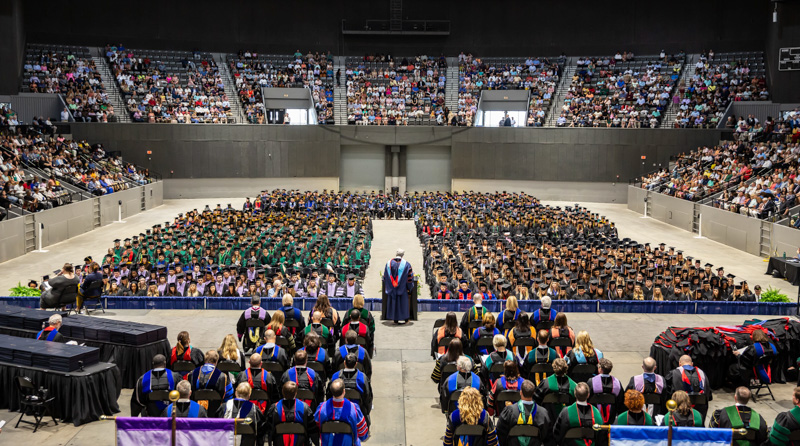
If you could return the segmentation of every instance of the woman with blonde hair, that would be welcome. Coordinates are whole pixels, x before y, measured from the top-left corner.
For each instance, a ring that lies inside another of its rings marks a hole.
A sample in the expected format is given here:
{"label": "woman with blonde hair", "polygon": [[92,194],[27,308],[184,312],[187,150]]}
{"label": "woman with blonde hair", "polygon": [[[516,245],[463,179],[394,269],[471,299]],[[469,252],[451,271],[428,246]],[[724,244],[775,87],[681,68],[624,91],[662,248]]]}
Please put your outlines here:
{"label": "woman with blonde hair", "polygon": [[289,344],[287,350],[293,353],[296,347],[294,337],[288,328],[284,326],[285,319],[285,315],[282,310],[278,310],[273,313],[270,323],[266,326],[265,331],[271,329],[276,335],[276,337],[281,337],[286,338]]}
{"label": "woman with blonde hair", "polygon": [[[444,446],[465,445],[475,446],[498,445],[498,440],[494,426],[489,415],[483,405],[483,399],[479,391],[471,387],[464,389],[458,401],[458,407],[449,417],[443,444]],[[479,436],[472,436],[456,437],[456,431],[461,424],[466,425],[483,427],[483,433]]]}
{"label": "woman with blonde hair", "polygon": [[677,407],[675,411],[670,412],[663,418],[662,425],[667,426],[671,424],[673,426],[698,427],[704,427],[703,418],[701,414],[697,410],[693,409],[688,393],[682,390],[678,390],[672,394],[672,399],[677,403]]}
{"label": "woman with blonde hair", "polygon": [[147,297],[157,297],[161,294],[158,291],[157,287],[155,284],[151,284],[148,286],[147,293]]}
{"label": "woman with blonde hair", "polygon": [[634,288],[633,295],[633,300],[644,300],[644,294],[641,285],[637,284]]}
{"label": "woman with blonde hair", "polygon": [[[497,319],[497,325],[499,328],[504,330],[513,328],[515,322],[518,318],[522,312],[519,308],[517,298],[513,296],[511,296],[506,299],[506,310],[500,313]],[[508,327],[505,325],[508,324]]]}
{"label": "woman with blonde hair", "polygon": [[373,316],[370,311],[365,308],[365,297],[361,294],[356,294],[353,298],[353,307],[349,309],[345,312],[345,316],[351,314],[352,310],[358,310],[360,313],[360,319],[366,322],[366,324],[368,327],[371,335],[374,337],[375,327],[375,320]]}
{"label": "woman with blonde hair", "polygon": [[586,364],[597,365],[603,356],[602,352],[594,347],[588,332],[584,331],[580,331],[576,337],[574,348],[570,351],[566,358],[569,367],[568,374],[571,374],[575,367],[579,364]]}
{"label": "woman with blonde hair", "polygon": [[662,292],[660,287],[654,287],[652,299],[654,301],[663,301],[664,299]]}
{"label": "woman with blonde hair", "polygon": [[[227,334],[223,340],[218,350],[219,358],[219,362],[237,363],[242,371],[245,369],[245,355],[243,351],[239,349],[236,336],[232,334]],[[238,376],[238,372],[233,372],[234,377]]]}
{"label": "woman with blonde hair", "polygon": [[482,320],[483,326],[479,327],[473,332],[472,343],[474,347],[474,356],[483,355],[487,355],[495,349],[491,345],[479,348],[477,346],[478,341],[482,338],[487,337],[490,339],[497,335],[502,333],[496,328],[496,321],[494,315],[489,312],[484,313]]}

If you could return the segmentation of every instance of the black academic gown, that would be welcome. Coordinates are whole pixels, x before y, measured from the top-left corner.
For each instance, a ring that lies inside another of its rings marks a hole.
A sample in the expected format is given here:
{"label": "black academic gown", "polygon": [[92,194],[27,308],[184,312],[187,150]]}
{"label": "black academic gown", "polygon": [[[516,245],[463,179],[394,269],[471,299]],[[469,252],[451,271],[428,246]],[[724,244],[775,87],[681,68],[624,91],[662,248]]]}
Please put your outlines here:
{"label": "black academic gown", "polygon": [[[548,380],[543,380],[537,387],[534,393],[534,401],[541,405],[546,395],[554,392],[550,388]],[[558,392],[561,394],[571,394],[571,401],[574,402],[574,394],[570,392],[570,383],[572,380],[566,376],[559,377],[557,375],[554,379],[558,382]],[[560,413],[564,406],[563,404],[557,403],[549,403],[544,406],[550,414]]]}
{"label": "black academic gown", "polygon": [[[263,342],[263,329],[253,328],[248,329],[246,325],[247,320],[245,315],[250,314],[250,319],[259,319],[259,311],[251,307],[242,313],[237,323],[237,333],[242,341],[242,346],[245,352],[250,352]],[[265,318],[263,319],[265,326],[271,322],[271,316],[265,309]]]}
{"label": "black academic gown", "polygon": [[[654,417],[664,413],[663,409],[665,405],[666,401],[666,396],[665,392],[667,384],[665,380],[664,385],[665,387],[660,394],[661,398],[661,402],[657,405],[653,405],[653,411],[649,414]],[[643,390],[641,393],[646,394],[653,393],[657,393],[657,390],[655,381],[651,381],[643,380],[644,385]],[[625,387],[625,391],[632,389],[636,391],[634,377],[631,377],[629,382],[627,386]]]}
{"label": "black academic gown", "polygon": [[[500,445],[507,446],[519,446],[521,444],[517,438],[508,436],[509,432],[515,425],[524,423],[520,419],[521,413],[519,409],[519,405],[515,403],[505,407],[498,418],[496,429]],[[538,446],[548,444],[552,436],[552,420],[550,415],[545,408],[534,403],[532,405],[522,404],[525,411],[525,420],[528,420],[535,407],[536,413],[533,419],[533,426],[539,427],[539,437],[530,439],[529,446]]]}
{"label": "black academic gown", "polygon": [[[142,376],[137,381],[134,391],[132,392],[130,405],[131,407],[131,417],[143,416],[158,417],[162,412],[166,404],[159,404],[155,402],[150,402],[148,397],[142,384]],[[175,386],[183,379],[179,374],[166,369],[160,369],[147,372],[152,374],[150,386],[151,390],[174,390]],[[168,379],[166,373],[172,373],[173,377],[173,387],[170,388]]]}
{"label": "black academic gown", "polygon": [[267,431],[267,425],[266,418],[256,405],[249,401],[235,398],[220,406],[216,413],[216,418],[251,418],[256,431],[255,434],[240,435],[241,441],[236,443],[242,446],[263,446]]}
{"label": "black academic gown", "polygon": [[[734,426],[725,409],[719,409],[714,412],[708,426],[714,428],[749,428],[752,415],[754,411],[749,407],[745,405],[740,405],[738,406],[733,406],[737,408],[742,424]],[[766,421],[761,416],[758,431],[754,442],[750,444],[761,445],[768,437]]]}
{"label": "black academic gown", "polygon": [[770,433],[770,441],[777,445],[796,446],[800,445],[800,441],[785,441],[791,433],[800,430],[800,409],[796,405],[792,410],[779,413],[776,417]]}
{"label": "black academic gown", "polygon": [[[189,416],[190,402],[188,401],[179,401],[175,403],[176,407],[176,417],[181,418],[186,418]],[[207,418],[208,416],[205,407],[199,406],[197,418]],[[168,408],[161,412],[161,417],[169,417]],[[172,404],[169,405],[172,406]]]}
{"label": "black academic gown", "polygon": [[588,440],[586,442],[582,439],[570,440],[565,439],[566,432],[575,427],[591,427],[595,424],[602,424],[602,420],[599,419],[599,414],[594,411],[597,409],[587,404],[588,405],[577,405],[580,425],[572,426],[569,421],[568,411],[569,407],[563,409],[556,420],[554,427],[554,438],[557,444],[563,446],[591,446],[598,443],[596,441]]}
{"label": "black academic gown", "polygon": [[[248,383],[252,389],[262,389],[266,391],[269,397],[269,401],[264,406],[265,409],[279,400],[279,391],[275,376],[269,372],[264,372],[263,369],[259,369],[249,368],[248,371],[244,371],[239,373],[235,387],[242,383]],[[267,373],[263,378],[262,373]],[[266,389],[262,385],[266,383]]]}
{"label": "black academic gown", "polygon": [[[369,354],[368,353],[363,355],[363,360],[361,363],[364,372],[368,378],[372,378],[372,373],[371,360]],[[344,362],[344,357],[341,353],[341,347],[336,349],[332,366],[333,370],[339,370]],[[354,345],[350,346],[344,345],[345,349],[350,353],[354,353],[358,358],[358,345]]]}
{"label": "black academic gown", "polygon": [[[266,416],[268,436],[273,446],[310,446],[313,441],[314,445],[319,443],[319,436],[317,423],[314,420],[314,414],[309,405],[305,405],[301,418],[296,418],[297,412],[295,405],[298,400],[288,400],[284,399],[281,404],[283,413],[279,413],[277,403],[272,405],[268,410]],[[280,435],[276,433],[276,426],[284,422],[295,422],[304,426],[306,431],[306,436],[298,435]]]}
{"label": "black academic gown", "polygon": [[[670,395],[678,390],[683,390],[690,394],[699,392],[699,375],[694,371],[687,372],[687,376],[691,382],[691,386],[685,384],[682,380],[682,375],[679,368],[671,370],[665,380],[669,388],[668,394]],[[708,401],[711,401],[713,398],[711,385],[707,377],[703,380],[704,388],[704,393]],[[702,416],[704,423],[708,409],[708,404],[698,405],[694,407]]]}

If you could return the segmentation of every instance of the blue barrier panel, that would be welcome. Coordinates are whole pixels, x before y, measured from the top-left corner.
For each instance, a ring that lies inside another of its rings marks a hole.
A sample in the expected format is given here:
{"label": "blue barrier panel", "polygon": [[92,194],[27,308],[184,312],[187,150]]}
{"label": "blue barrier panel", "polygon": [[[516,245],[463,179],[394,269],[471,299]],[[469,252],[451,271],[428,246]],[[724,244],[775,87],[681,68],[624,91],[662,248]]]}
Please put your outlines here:
{"label": "blue barrier panel", "polygon": [[592,313],[597,312],[598,305],[598,301],[594,300],[561,300],[552,302],[553,308],[558,311],[567,313],[586,312]]}
{"label": "blue barrier panel", "polygon": [[[220,310],[240,310],[242,311],[250,307],[251,303],[251,299],[248,297],[223,297],[216,296],[205,298],[207,309]],[[275,310],[281,307],[281,300],[274,298],[262,298],[261,301],[260,306],[268,310]]]}
{"label": "blue barrier panel", "polygon": [[797,303],[769,302],[727,302],[705,301],[697,301],[697,314],[737,314],[760,315],[777,315],[788,316],[797,314]]}
{"label": "blue barrier panel", "polygon": [[26,308],[32,308],[39,309],[40,297],[33,296],[19,297],[12,297],[0,297],[0,302],[3,302],[9,305],[21,307]]}
{"label": "blue barrier panel", "polygon": [[102,298],[107,309],[118,309],[122,310],[137,309],[182,309],[193,310],[204,309],[203,297],[164,296],[158,297],[136,296],[108,296]]}
{"label": "blue barrier panel", "polygon": [[676,314],[694,314],[695,310],[695,302],[687,301],[600,301],[599,312],[606,313],[653,313]]}
{"label": "blue barrier panel", "polygon": [[[418,302],[418,311],[421,312],[429,311],[454,312],[462,312],[466,311],[473,306],[473,302],[470,300],[451,300],[429,299],[420,299]],[[483,304],[490,312],[497,313],[501,311],[504,307],[504,301],[494,300],[485,300]]]}

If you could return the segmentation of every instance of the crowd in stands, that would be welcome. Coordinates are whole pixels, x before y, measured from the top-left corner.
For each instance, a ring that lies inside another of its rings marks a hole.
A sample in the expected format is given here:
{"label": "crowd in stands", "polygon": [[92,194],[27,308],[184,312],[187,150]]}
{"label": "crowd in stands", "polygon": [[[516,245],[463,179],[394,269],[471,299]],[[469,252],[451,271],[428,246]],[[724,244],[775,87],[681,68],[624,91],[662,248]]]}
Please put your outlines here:
{"label": "crowd in stands", "polygon": [[216,64],[210,53],[192,52],[163,52],[143,50],[130,50],[120,45],[106,45],[105,54],[122,95],[134,122],[163,123],[228,123],[234,120],[229,100],[224,90],[224,81]]}
{"label": "crowd in stands", "polygon": [[723,266],[713,271],[711,266],[662,244],[656,247],[626,239],[618,239],[615,225],[604,217],[577,206],[564,208],[543,206],[533,197],[520,193],[502,194],[447,194],[439,199],[446,207],[435,209],[430,205],[417,216],[417,231],[423,245],[424,266],[432,298],[468,300],[477,293],[484,299],[523,300],[544,298],[582,300],[657,300],[688,301],[701,300],[758,301],[761,292],[752,292],[745,281],[735,282],[732,275],[725,275]]}
{"label": "crowd in stands", "polygon": [[53,93],[60,94],[66,103],[69,114],[60,116],[62,121],[67,121],[70,113],[77,122],[116,122],[115,112],[106,92],[102,77],[89,54],[88,48],[78,47],[38,45],[28,45],[25,63],[23,67],[23,90],[35,93]]}
{"label": "crowd in stands", "polygon": [[347,58],[346,67],[347,104],[348,124],[355,125],[405,125],[421,123],[444,125],[450,123],[456,114],[445,106],[445,93],[447,64],[444,56],[437,58],[421,55],[396,59],[389,55],[368,55],[363,58]]}
{"label": "crowd in stands", "polygon": [[512,58],[477,58],[470,54],[459,54],[458,125],[473,126],[481,90],[530,90],[530,99],[526,125],[532,127],[543,127],[554,96],[566,60],[564,56],[555,61],[542,57]]}
{"label": "crowd in stands", "polygon": [[[92,146],[84,141],[67,140],[61,136],[50,138],[40,134],[33,135],[7,134],[0,141],[0,164],[2,191],[0,198],[0,206],[15,205],[29,212],[44,210],[70,202],[72,198],[69,190],[63,186],[69,184],[95,195],[103,195],[138,185],[146,184],[151,181],[147,171],[140,171],[133,165],[124,163],[120,158],[107,156],[101,145]],[[25,172],[27,168],[33,172]]]}
{"label": "crowd in stands", "polygon": [[659,126],[662,116],[666,110],[675,85],[680,76],[684,54],[668,55],[663,52],[659,57],[637,58],[631,53],[617,53],[614,57],[578,58],[576,70],[556,124],[560,127],[606,127],[629,128],[654,128]]}
{"label": "crowd in stands", "polygon": [[266,122],[264,114],[261,88],[275,87],[280,88],[306,88],[311,89],[319,124],[333,124],[333,84],[334,80],[333,65],[333,56],[329,53],[308,53],[304,55],[298,50],[292,55],[266,55],[250,51],[241,51],[237,54],[228,54],[228,61],[231,72],[234,77],[237,91],[244,107],[248,122],[262,124]]}
{"label": "crowd in stands", "polygon": [[[748,426],[754,444],[786,444],[789,433],[800,429],[800,423],[788,420],[797,409],[779,414],[770,433],[765,421],[749,403],[754,396],[750,390],[773,382],[770,368],[780,363],[772,330],[758,327],[745,334],[744,348],[737,350],[739,337],[724,348],[732,363],[712,372],[735,390],[729,406],[710,411],[709,404],[714,398],[711,379],[692,358],[703,358],[698,346],[671,359],[672,369],[660,370],[656,359],[647,356],[642,362],[642,372],[627,379],[614,374],[614,362],[593,343],[589,332],[575,330],[568,324],[567,315],[552,309],[550,297],[542,297],[541,308],[530,313],[509,307],[495,315],[485,308],[479,294],[460,320],[452,311],[433,325],[432,354],[436,361],[431,378],[438,388],[441,411],[448,416],[443,445],[475,444],[496,445],[579,445],[606,444],[608,433],[580,427],[602,425],[629,426],[672,426],[725,428]],[[800,386],[793,390],[793,405],[800,405]],[[665,407],[668,399],[675,400],[677,407],[671,412]],[[691,344],[703,344],[703,339]]]}
{"label": "crowd in stands", "polygon": [[687,67],[694,72],[688,79],[687,84],[679,84],[672,99],[673,103],[679,108],[674,124],[675,128],[716,128],[731,101],[761,101],[770,99],[766,84],[763,53],[728,53],[716,54],[712,51],[702,53],[694,67]]}
{"label": "crowd in stands", "polygon": [[11,133],[16,133],[17,127],[21,124],[16,113],[10,106],[10,104],[0,104],[0,129],[7,130]]}

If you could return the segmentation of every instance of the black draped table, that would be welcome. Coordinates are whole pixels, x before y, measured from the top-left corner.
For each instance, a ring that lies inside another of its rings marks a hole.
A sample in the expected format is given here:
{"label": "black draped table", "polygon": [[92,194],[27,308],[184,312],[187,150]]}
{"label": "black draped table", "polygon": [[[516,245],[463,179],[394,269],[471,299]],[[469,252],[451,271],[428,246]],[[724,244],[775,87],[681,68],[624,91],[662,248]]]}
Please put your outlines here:
{"label": "black draped table", "polygon": [[4,335],[0,335],[0,409],[19,410],[19,394],[16,381],[19,376],[29,377],[37,388],[45,387],[55,399],[53,406],[53,415],[65,422],[71,422],[76,426],[97,420],[102,415],[112,415],[119,412],[117,401],[120,391],[120,376],[118,368],[113,364],[98,362],[99,352],[97,348],[57,343]]}
{"label": "black draped table", "polygon": [[800,262],[792,258],[770,257],[766,274],[772,275],[774,271],[778,271],[789,283],[795,286],[800,286]]}
{"label": "black draped table", "polygon": [[[63,317],[63,324],[59,332],[68,339],[99,349],[100,361],[118,365],[122,388],[134,388],[138,378],[151,369],[153,357],[158,354],[169,356],[171,349],[167,336],[166,327],[132,322],[77,315]],[[41,328],[43,321],[47,320],[52,313],[44,310],[30,309],[0,304],[0,334],[29,338],[34,338]]]}

